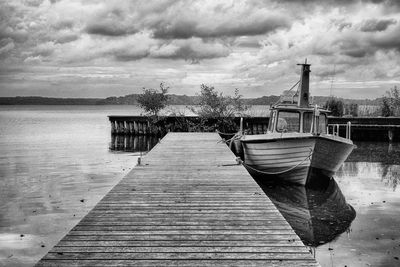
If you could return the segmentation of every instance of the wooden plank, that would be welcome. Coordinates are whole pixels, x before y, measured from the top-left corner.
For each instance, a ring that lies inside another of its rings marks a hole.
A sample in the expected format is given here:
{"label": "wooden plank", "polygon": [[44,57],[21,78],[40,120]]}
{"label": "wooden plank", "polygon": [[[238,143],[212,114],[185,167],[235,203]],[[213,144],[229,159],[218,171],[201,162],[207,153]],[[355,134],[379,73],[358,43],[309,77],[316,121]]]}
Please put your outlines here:
{"label": "wooden plank", "polygon": [[302,242],[298,240],[271,240],[262,240],[260,241],[252,240],[250,245],[242,241],[228,240],[230,241],[218,240],[189,240],[173,241],[173,243],[170,241],[159,241],[155,243],[149,240],[145,241],[127,240],[129,241],[118,241],[114,240],[110,241],[101,241],[95,240],[91,241],[83,240],[73,241],[63,240],[59,242],[55,248],[63,246],[68,247],[96,247],[100,246],[109,247],[115,247],[119,246],[126,247],[156,247],[160,248],[165,247],[171,247],[172,244],[175,247],[203,247],[203,249],[210,247],[259,247],[257,246],[266,247],[298,247],[305,248]]}
{"label": "wooden plank", "polygon": [[256,259],[248,260],[239,259],[231,260],[210,259],[206,260],[179,260],[173,259],[151,260],[137,260],[133,259],[125,260],[109,260],[105,259],[97,260],[90,260],[86,259],[78,260],[73,259],[59,260],[48,260],[44,259],[36,266],[50,266],[59,267],[64,266],[68,267],[73,266],[105,266],[109,267],[126,266],[186,266],[190,267],[217,266],[225,267],[236,266],[242,266],[246,267],[251,266],[261,266],[278,267],[297,266],[301,267],[308,266],[319,266],[315,260],[254,260]]}
{"label": "wooden plank", "polygon": [[225,144],[219,143],[216,133],[169,133],[142,161],[142,165],[135,168],[125,177],[36,265],[39,266],[222,266],[318,266],[318,264],[276,208],[242,166],[236,164],[234,156]]}
{"label": "wooden plank", "polygon": [[57,246],[52,250],[52,253],[66,252],[67,253],[78,253],[82,252],[89,253],[100,253],[104,252],[111,253],[182,253],[196,253],[200,250],[204,253],[292,253],[309,253],[308,249],[304,247],[298,247],[276,246],[272,247],[266,246],[227,246],[223,247],[217,246],[209,246],[205,247],[193,246],[189,247],[169,246],[139,246],[141,247],[133,246],[86,246],[68,247],[68,248]]}

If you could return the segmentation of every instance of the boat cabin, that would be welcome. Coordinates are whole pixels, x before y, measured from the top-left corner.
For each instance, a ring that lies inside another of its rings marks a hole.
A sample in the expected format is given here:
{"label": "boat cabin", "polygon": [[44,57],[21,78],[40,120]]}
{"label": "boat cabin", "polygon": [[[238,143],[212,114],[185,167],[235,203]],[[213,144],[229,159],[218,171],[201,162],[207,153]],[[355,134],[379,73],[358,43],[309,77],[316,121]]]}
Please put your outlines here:
{"label": "boat cabin", "polygon": [[327,114],[329,111],[320,109],[312,108],[300,108],[297,106],[282,105],[284,106],[277,106],[272,108],[271,111],[268,129],[268,133],[310,133],[317,134],[326,133],[327,129]]}
{"label": "boat cabin", "polygon": [[[284,91],[280,99],[280,104],[272,106],[271,111],[268,129],[268,133],[296,133],[327,134],[327,116],[328,110],[320,109],[316,106],[314,107],[310,106],[309,99],[309,82],[310,64],[307,64],[307,59],[304,64],[297,64],[302,66],[301,75],[300,79],[290,90]],[[291,91],[297,84],[299,84],[298,91]]]}

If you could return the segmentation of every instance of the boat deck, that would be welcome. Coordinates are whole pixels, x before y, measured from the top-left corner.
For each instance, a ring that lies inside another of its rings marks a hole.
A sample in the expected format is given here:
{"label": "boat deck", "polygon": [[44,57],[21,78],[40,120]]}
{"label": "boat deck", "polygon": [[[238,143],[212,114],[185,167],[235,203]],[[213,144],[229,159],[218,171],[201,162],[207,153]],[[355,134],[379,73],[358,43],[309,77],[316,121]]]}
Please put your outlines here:
{"label": "boat deck", "polygon": [[141,165],[136,167],[125,177],[53,248],[38,262],[37,266],[222,266],[319,266],[307,248],[303,244],[288,223],[243,167],[235,164],[235,157],[224,143],[218,143],[219,138],[216,133],[169,133],[153,150],[144,157]]}

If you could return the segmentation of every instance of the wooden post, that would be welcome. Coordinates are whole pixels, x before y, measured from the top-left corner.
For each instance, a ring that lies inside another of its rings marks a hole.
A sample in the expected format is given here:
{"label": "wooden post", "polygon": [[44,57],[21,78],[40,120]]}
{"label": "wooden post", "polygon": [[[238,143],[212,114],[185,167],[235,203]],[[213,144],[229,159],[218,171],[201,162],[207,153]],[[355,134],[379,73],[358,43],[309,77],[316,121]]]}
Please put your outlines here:
{"label": "wooden post", "polygon": [[147,123],[145,122],[142,123],[143,127],[143,134],[146,135],[147,135],[147,129],[148,131],[147,127]]}
{"label": "wooden post", "polygon": [[133,122],[128,122],[129,126],[128,124],[129,128],[128,126],[129,129],[129,132],[131,135],[135,133],[134,132]]}
{"label": "wooden post", "polygon": [[388,132],[388,136],[389,142],[392,142],[394,138],[394,133],[393,129],[389,129]]}
{"label": "wooden post", "polygon": [[139,132],[138,129],[138,125],[137,121],[135,121],[133,122],[134,128],[134,133],[136,136]]}
{"label": "wooden post", "polygon": [[128,134],[129,133],[128,130],[128,125],[126,121],[123,121],[124,132],[123,130],[124,134]]}
{"label": "wooden post", "polygon": [[119,134],[120,134],[120,125],[119,121],[117,121],[115,122],[116,126],[116,133]]}
{"label": "wooden post", "polygon": [[111,134],[115,134],[116,132],[115,121],[110,121],[111,127]]}
{"label": "wooden post", "polygon": [[110,150],[115,150],[116,148],[116,144],[115,146],[116,140],[116,136],[114,133],[112,136],[111,134],[111,138],[110,147],[109,145]]}
{"label": "wooden post", "polygon": [[121,121],[120,124],[120,133],[123,134],[125,133],[125,128],[124,121]]}
{"label": "wooden post", "polygon": [[139,135],[143,134],[143,129],[142,122],[138,122],[138,129]]}

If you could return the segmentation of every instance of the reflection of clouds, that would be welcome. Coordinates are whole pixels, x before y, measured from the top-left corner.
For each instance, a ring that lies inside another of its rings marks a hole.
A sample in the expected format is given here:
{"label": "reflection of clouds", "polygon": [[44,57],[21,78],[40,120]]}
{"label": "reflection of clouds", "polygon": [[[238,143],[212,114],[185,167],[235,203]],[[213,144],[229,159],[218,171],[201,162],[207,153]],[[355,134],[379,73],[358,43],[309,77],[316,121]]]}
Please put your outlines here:
{"label": "reflection of clouds", "polygon": [[[342,167],[336,174],[335,180],[337,181],[348,203],[353,206],[357,213],[357,216],[351,226],[351,235],[348,237],[342,235],[336,240],[328,244],[318,247],[316,254],[317,260],[322,263],[329,263],[334,262],[334,266],[397,266],[398,262],[394,258],[399,252],[398,240],[400,239],[400,234],[398,226],[400,223],[400,218],[398,215],[400,211],[400,195],[398,191],[396,192],[399,176],[400,168],[400,164],[387,164],[386,158],[382,157],[380,162],[345,162]],[[368,146],[378,148],[380,144],[383,149],[387,148],[387,144],[382,144],[376,143]],[[334,249],[330,252],[328,248]],[[378,157],[374,156],[377,161]]]}
{"label": "reflection of clouds", "polygon": [[371,178],[379,180],[383,183],[385,187],[393,189],[395,191],[400,180],[400,165],[389,165],[381,163],[361,162],[345,162],[341,168],[337,173],[337,177],[360,177]]}

